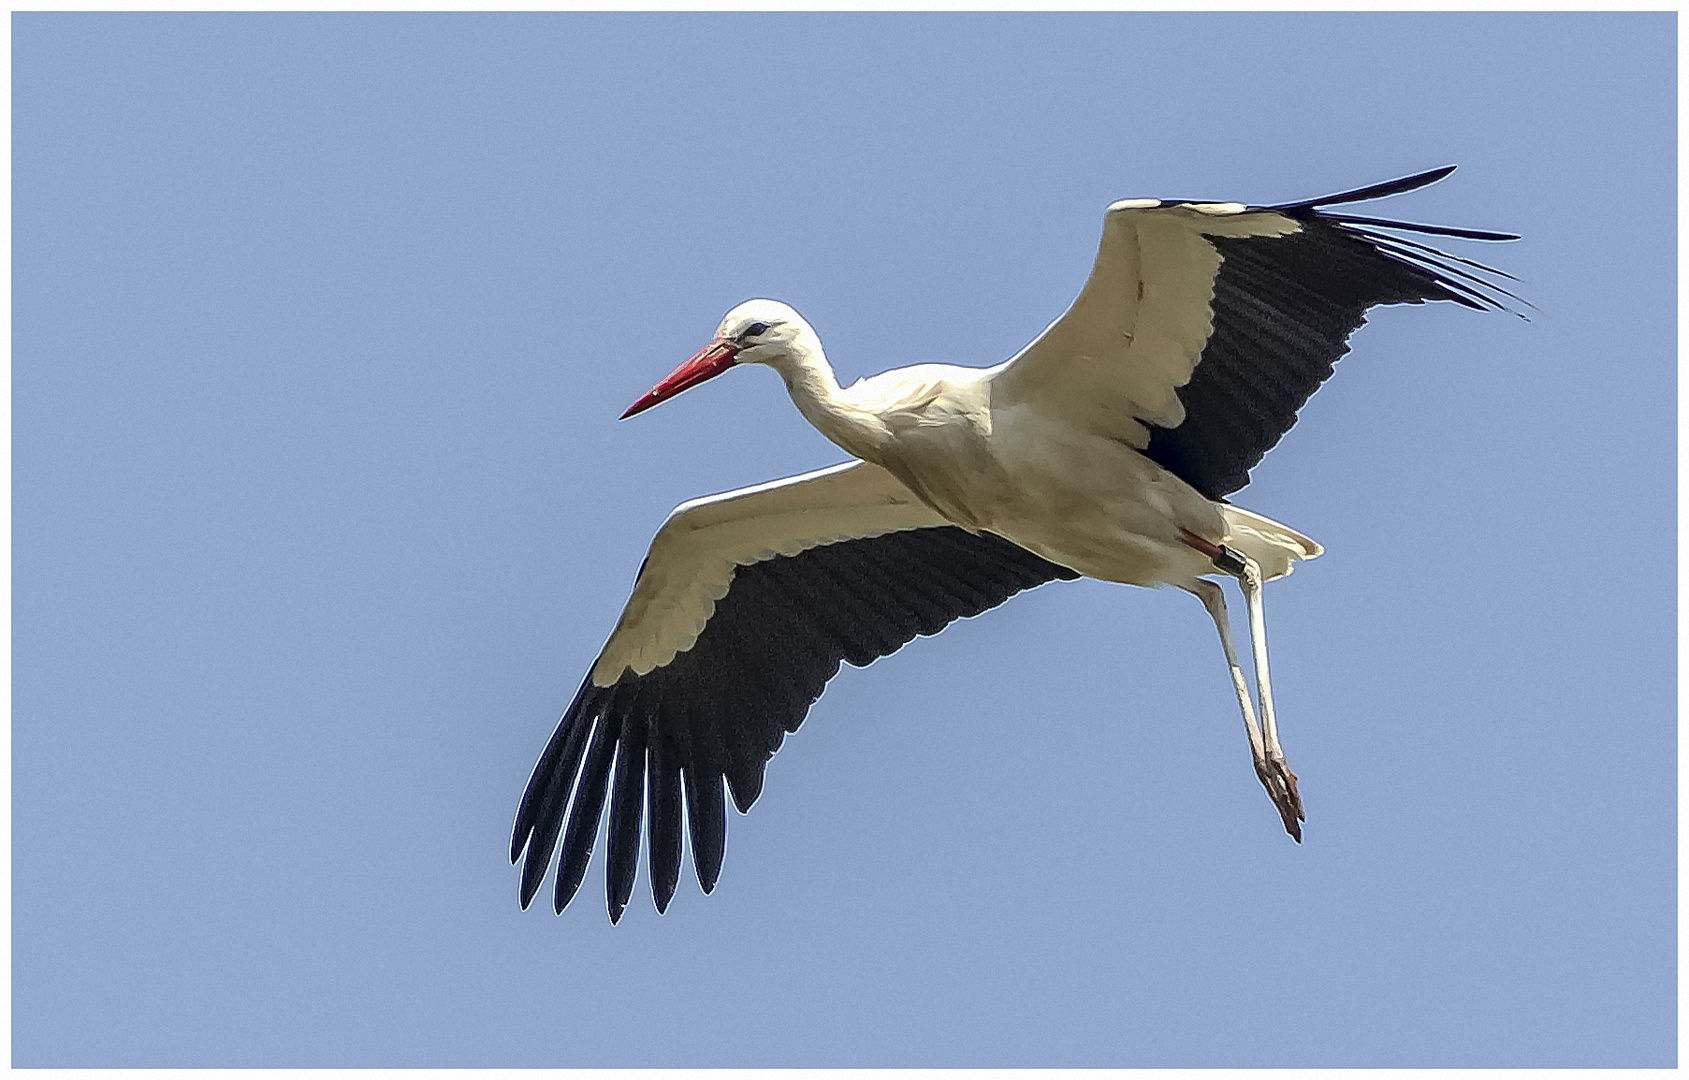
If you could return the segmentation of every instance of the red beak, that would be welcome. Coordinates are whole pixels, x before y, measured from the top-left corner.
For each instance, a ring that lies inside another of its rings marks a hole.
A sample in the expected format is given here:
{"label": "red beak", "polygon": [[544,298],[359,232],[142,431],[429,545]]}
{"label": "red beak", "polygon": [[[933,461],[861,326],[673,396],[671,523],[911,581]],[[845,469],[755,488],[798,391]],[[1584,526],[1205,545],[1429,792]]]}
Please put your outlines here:
{"label": "red beak", "polygon": [[718,338],[694,355],[660,382],[648,393],[637,401],[622,414],[621,419],[626,419],[715,376],[732,367],[740,347],[732,342]]}

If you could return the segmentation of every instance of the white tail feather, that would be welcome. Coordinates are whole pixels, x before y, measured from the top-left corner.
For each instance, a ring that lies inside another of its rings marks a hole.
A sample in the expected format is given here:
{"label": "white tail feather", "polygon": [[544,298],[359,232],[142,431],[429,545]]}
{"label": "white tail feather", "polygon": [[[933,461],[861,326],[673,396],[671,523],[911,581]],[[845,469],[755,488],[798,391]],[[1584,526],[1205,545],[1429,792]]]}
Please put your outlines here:
{"label": "white tail feather", "polygon": [[1323,553],[1323,547],[1311,539],[1284,525],[1263,516],[1231,504],[1222,504],[1219,509],[1229,531],[1225,543],[1254,560],[1259,566],[1265,579],[1272,580],[1290,574],[1295,562],[1314,558]]}

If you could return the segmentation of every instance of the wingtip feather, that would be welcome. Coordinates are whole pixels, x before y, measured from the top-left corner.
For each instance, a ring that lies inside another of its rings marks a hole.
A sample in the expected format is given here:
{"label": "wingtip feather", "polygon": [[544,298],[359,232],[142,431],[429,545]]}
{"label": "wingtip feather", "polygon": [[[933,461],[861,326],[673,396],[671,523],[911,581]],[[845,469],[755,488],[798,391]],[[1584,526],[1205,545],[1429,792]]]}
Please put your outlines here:
{"label": "wingtip feather", "polygon": [[1271,206],[1265,209],[1288,213],[1313,210],[1319,207],[1379,199],[1418,189],[1440,181],[1456,170],[1457,165],[1448,165],[1397,179],[1307,200]]}
{"label": "wingtip feather", "polygon": [[[519,893],[520,908],[525,911],[529,907],[545,876],[545,870],[541,869],[538,873],[534,873],[531,865],[524,867]],[[530,864],[534,861],[530,857]],[[547,868],[550,866],[547,859]]]}

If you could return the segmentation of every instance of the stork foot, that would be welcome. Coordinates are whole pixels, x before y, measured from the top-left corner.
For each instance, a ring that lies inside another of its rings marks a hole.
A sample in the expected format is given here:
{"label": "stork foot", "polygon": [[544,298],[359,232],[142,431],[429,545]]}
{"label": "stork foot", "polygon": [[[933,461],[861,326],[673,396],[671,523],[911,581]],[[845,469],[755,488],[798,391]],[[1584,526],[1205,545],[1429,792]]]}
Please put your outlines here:
{"label": "stork foot", "polygon": [[1299,795],[1296,777],[1281,756],[1256,762],[1255,769],[1269,797],[1279,812],[1287,833],[1301,843],[1301,822],[1306,820],[1302,802]]}

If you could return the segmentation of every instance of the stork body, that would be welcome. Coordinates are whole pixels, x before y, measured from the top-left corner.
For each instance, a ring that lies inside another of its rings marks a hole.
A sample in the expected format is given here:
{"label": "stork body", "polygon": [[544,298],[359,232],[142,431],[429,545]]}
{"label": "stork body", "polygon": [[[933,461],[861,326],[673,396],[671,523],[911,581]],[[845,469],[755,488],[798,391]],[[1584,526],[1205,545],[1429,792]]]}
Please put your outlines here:
{"label": "stork body", "polygon": [[[1326,376],[1371,305],[1449,300],[1474,308],[1501,307],[1499,286],[1449,264],[1463,261],[1376,228],[1507,239],[1506,235],[1340,217],[1322,207],[1409,190],[1447,175],[1447,169],[1319,200],[1268,208],[1139,200],[1110,206],[1096,263],[1074,306],[1012,360],[988,369],[927,363],[839,386],[815,330],[786,304],[753,299],[729,311],[712,342],[627,411],[629,417],[738,364],[761,363],[780,373],[799,412],[854,460],[833,468],[681,505],[659,533],[620,620],[536,768],[518,814],[511,859],[528,851],[520,899],[527,906],[563,833],[554,904],[559,913],[578,888],[610,793],[608,903],[614,921],[630,897],[643,823],[648,825],[652,890],[662,911],[678,881],[683,805],[700,884],[711,891],[726,840],[723,783],[742,812],[760,793],[764,765],[843,660],[858,666],[1046,580],[1084,576],[1136,586],[1174,585],[1197,595],[1216,623],[1258,775],[1290,835],[1301,840],[1302,802],[1278,739],[1267,659],[1262,585],[1322,550],[1305,536],[1226,501]],[[1248,605],[1254,692],[1238,659],[1217,576],[1237,579]]]}
{"label": "stork body", "polygon": [[755,300],[734,309],[723,322],[728,336],[734,326],[761,321],[795,330],[763,362],[781,372],[800,411],[831,441],[858,459],[883,468],[944,521],[974,532],[989,531],[1087,577],[1132,585],[1189,584],[1213,569],[1211,562],[1183,541],[1190,533],[1219,545],[1229,536],[1220,506],[1132,447],[1109,436],[1078,427],[1033,404],[1003,399],[997,380],[1008,368],[976,369],[934,363],[894,370],[840,389],[814,332],[793,309],[774,301]]}

